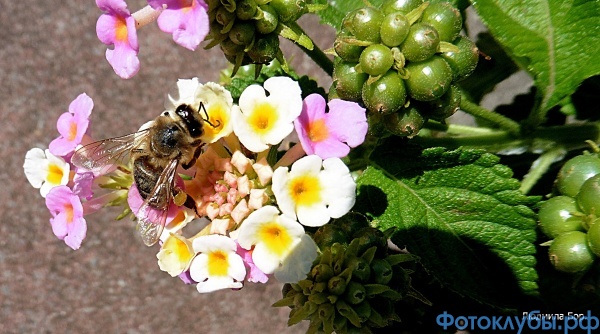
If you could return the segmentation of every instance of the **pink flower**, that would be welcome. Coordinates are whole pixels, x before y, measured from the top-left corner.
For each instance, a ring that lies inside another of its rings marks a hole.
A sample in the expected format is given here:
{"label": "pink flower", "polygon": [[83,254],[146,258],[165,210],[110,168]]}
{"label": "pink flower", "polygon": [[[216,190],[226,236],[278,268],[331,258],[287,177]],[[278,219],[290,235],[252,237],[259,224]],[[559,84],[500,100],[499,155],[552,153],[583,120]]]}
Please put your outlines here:
{"label": "pink flower", "polygon": [[159,28],[164,32],[172,34],[174,41],[181,46],[194,51],[204,39],[209,31],[209,21],[207,11],[208,5],[202,0],[189,0],[185,1],[179,0],[149,0],[148,3],[155,10],[162,9],[164,4],[166,7],[160,15],[157,21]]}
{"label": "pink flower", "polygon": [[[128,192],[128,196],[127,198],[128,204],[132,212],[137,215],[137,214],[144,202],[144,200],[141,196],[135,184],[132,184]],[[168,210],[167,217],[165,225],[169,224],[177,215],[180,210],[180,208],[171,201]],[[159,221],[162,214],[161,210],[150,208],[147,219],[148,217],[152,221]]]}
{"label": "pink flower", "polygon": [[73,193],[69,187],[65,186],[57,186],[50,190],[46,197],[46,205],[53,217],[50,220],[53,232],[59,239],[64,240],[68,246],[75,250],[79,248],[83,240],[86,236],[87,226],[84,218],[83,207],[79,197]]}
{"label": "pink flower", "polygon": [[136,23],[134,19],[127,8],[125,1],[121,0],[96,0],[97,7],[105,12],[97,21],[96,29],[97,35],[101,42],[107,45],[114,45],[114,49],[106,49],[106,58],[113,68],[116,74],[125,79],[130,78],[138,72],[140,65],[137,55],[139,51],[139,47],[137,39]]}
{"label": "pink flower", "polygon": [[334,157],[343,158],[349,153],[350,147],[355,147],[363,143],[367,132],[368,126],[365,113],[365,109],[361,107],[356,103],[337,99],[332,100],[328,103],[329,111],[327,114],[325,100],[320,94],[312,94],[304,98],[303,109],[299,117],[294,121],[294,125],[303,149],[308,155],[315,154],[324,159]]}
{"label": "pink flower", "polygon": [[88,128],[90,115],[93,107],[93,102],[91,98],[83,92],[69,105],[69,111],[62,114],[57,121],[57,128],[60,136],[52,141],[49,145],[49,149],[52,154],[63,157],[73,152],[80,143]]}
{"label": "pink flower", "polygon": [[241,256],[245,265],[247,269],[247,275],[246,279],[250,282],[257,283],[265,283],[268,281],[269,277],[256,266],[253,261],[252,256],[253,250],[247,250],[240,246],[236,240],[237,248],[236,253]]}

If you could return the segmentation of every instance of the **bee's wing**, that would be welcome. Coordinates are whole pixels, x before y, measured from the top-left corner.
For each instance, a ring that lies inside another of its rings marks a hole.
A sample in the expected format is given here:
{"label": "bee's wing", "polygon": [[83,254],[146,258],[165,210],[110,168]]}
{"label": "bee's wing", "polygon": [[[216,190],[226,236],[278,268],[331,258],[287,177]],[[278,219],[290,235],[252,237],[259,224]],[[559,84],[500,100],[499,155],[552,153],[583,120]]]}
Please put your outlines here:
{"label": "bee's wing", "polygon": [[111,171],[117,164],[126,160],[132,150],[140,146],[144,142],[143,138],[149,134],[149,129],[145,129],[134,133],[122,136],[97,141],[84,146],[77,149],[71,159],[71,161],[75,166],[92,172],[96,175],[104,175]]}
{"label": "bee's wing", "polygon": [[158,241],[165,225],[169,208],[172,201],[175,174],[178,166],[178,159],[173,159],[165,168],[159,177],[156,184],[151,193],[145,200],[136,215],[138,220],[137,227],[141,235],[143,241],[147,246],[151,246]]}

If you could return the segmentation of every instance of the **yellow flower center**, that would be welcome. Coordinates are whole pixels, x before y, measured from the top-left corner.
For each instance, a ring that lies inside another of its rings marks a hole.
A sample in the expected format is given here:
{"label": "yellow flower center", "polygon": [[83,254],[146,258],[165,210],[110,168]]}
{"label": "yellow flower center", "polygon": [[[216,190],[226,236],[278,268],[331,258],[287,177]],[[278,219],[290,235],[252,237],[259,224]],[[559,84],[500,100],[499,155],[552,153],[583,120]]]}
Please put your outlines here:
{"label": "yellow flower center", "polygon": [[72,141],[74,140],[77,134],[77,125],[75,122],[71,122],[69,128],[68,134],[67,136],[67,140]]}
{"label": "yellow flower center", "polygon": [[220,104],[216,104],[211,106],[207,110],[209,121],[214,127],[207,123],[204,124],[204,135],[208,138],[213,138],[217,136],[224,128],[224,127],[229,120],[229,115],[224,105]]}
{"label": "yellow flower center", "polygon": [[180,3],[181,9],[184,14],[189,12],[190,11],[194,8],[195,4],[193,1],[194,0],[180,0]]}
{"label": "yellow flower center", "polygon": [[263,225],[259,232],[260,240],[262,240],[268,249],[272,252],[280,256],[286,253],[289,249],[292,242],[292,238],[287,231],[275,222],[270,222]]}
{"label": "yellow flower center", "polygon": [[57,185],[61,183],[64,173],[63,174],[63,170],[60,166],[51,163],[48,167],[48,173],[46,177],[46,180],[52,184],[53,184]]}
{"label": "yellow flower center", "polygon": [[165,242],[163,249],[167,249],[177,258],[179,262],[186,263],[190,260],[193,254],[191,253],[187,244],[182,240],[176,237],[170,236]]}
{"label": "yellow flower center", "polygon": [[299,176],[291,180],[289,187],[290,196],[296,205],[304,206],[303,205],[309,206],[313,204],[317,203],[321,201],[321,185],[317,176],[311,175],[302,175],[304,176]]}
{"label": "yellow flower center", "polygon": [[267,103],[262,103],[257,105],[255,110],[253,111],[248,120],[254,131],[260,134],[264,134],[269,132],[273,127],[278,119],[278,115],[275,109],[271,104]]}
{"label": "yellow flower center", "polygon": [[64,211],[66,214],[66,220],[68,224],[72,223],[73,222],[74,214],[73,206],[69,203],[64,205]]}
{"label": "yellow flower center", "polygon": [[329,131],[325,123],[325,119],[319,119],[309,124],[306,130],[308,135],[308,136],[312,142],[319,142],[324,140],[328,138],[329,136]]}
{"label": "yellow flower center", "polygon": [[228,272],[228,266],[229,268],[228,260],[228,256],[224,251],[219,250],[208,253],[208,271],[210,276],[226,276]]}
{"label": "yellow flower center", "polygon": [[115,22],[116,40],[122,42],[128,41],[127,40],[128,36],[127,25],[124,17],[118,17],[116,23]]}

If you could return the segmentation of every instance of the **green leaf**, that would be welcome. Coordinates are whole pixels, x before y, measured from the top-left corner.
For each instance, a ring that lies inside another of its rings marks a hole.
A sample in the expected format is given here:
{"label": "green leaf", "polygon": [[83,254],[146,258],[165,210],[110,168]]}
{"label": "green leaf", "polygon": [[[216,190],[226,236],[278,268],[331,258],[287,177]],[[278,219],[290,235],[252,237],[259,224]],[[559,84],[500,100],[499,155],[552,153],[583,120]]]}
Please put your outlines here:
{"label": "green leaf", "polygon": [[513,60],[532,75],[541,95],[540,116],[572,93],[584,79],[600,73],[600,2],[593,0],[564,0],[560,1],[550,0],[534,0],[528,1],[510,0],[473,1],[474,7],[493,35],[504,47]]}
{"label": "green leaf", "polygon": [[398,228],[391,239],[399,247],[419,256],[424,267],[444,284],[456,292],[486,303],[499,306],[509,306],[517,300],[516,295],[537,295],[537,274],[535,270],[535,213],[529,208],[539,201],[539,197],[528,197],[518,191],[519,182],[512,178],[512,172],[508,167],[498,164],[499,158],[482,150],[460,149],[449,151],[443,148],[434,148],[423,150],[413,147],[403,147],[392,140],[388,140],[371,154],[372,164],[358,179],[359,192],[356,209],[372,216],[374,225],[382,230],[394,227]]}

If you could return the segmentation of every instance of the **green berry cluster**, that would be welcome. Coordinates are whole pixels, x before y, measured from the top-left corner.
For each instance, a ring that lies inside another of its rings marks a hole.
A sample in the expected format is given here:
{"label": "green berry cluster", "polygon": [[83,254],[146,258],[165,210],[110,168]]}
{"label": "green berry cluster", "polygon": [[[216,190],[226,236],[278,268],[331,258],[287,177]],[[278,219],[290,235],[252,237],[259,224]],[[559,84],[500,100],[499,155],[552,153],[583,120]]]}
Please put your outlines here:
{"label": "green berry cluster", "polygon": [[394,308],[394,303],[406,297],[411,290],[409,272],[401,267],[400,263],[415,260],[411,254],[388,254],[387,239],[386,235],[378,229],[370,227],[366,221],[357,214],[350,214],[320,228],[314,233],[314,239],[322,252],[315,261],[312,269],[305,279],[293,284],[285,284],[283,291],[283,298],[274,306],[289,306],[291,310],[288,324],[292,325],[306,319],[310,320],[309,333],[347,333],[358,332],[369,333],[371,329],[387,326],[390,322],[399,320]]}
{"label": "green berry cluster", "polygon": [[210,28],[210,36],[211,42],[207,48],[219,45],[227,59],[235,66],[235,70],[244,64],[266,64],[270,62],[280,54],[278,33],[279,34],[280,24],[295,21],[307,11],[306,0],[208,0]]}
{"label": "green berry cluster", "polygon": [[556,180],[556,185],[559,195],[551,198],[541,204],[538,215],[540,230],[551,239],[549,250],[550,261],[557,270],[570,273],[586,272],[600,255],[600,159],[597,154],[583,154],[575,157],[567,161],[560,170]]}
{"label": "green berry cluster", "polygon": [[457,111],[460,101],[460,93],[454,84],[470,75],[478,63],[478,49],[472,41],[459,34],[462,28],[462,17],[458,9],[445,2],[432,4],[418,0],[385,0],[380,7],[366,7],[349,12],[343,20],[341,30],[333,44],[336,55],[333,91],[340,98],[364,103],[369,111],[370,124],[380,123],[391,133],[402,136],[415,136],[427,119],[442,121]]}

